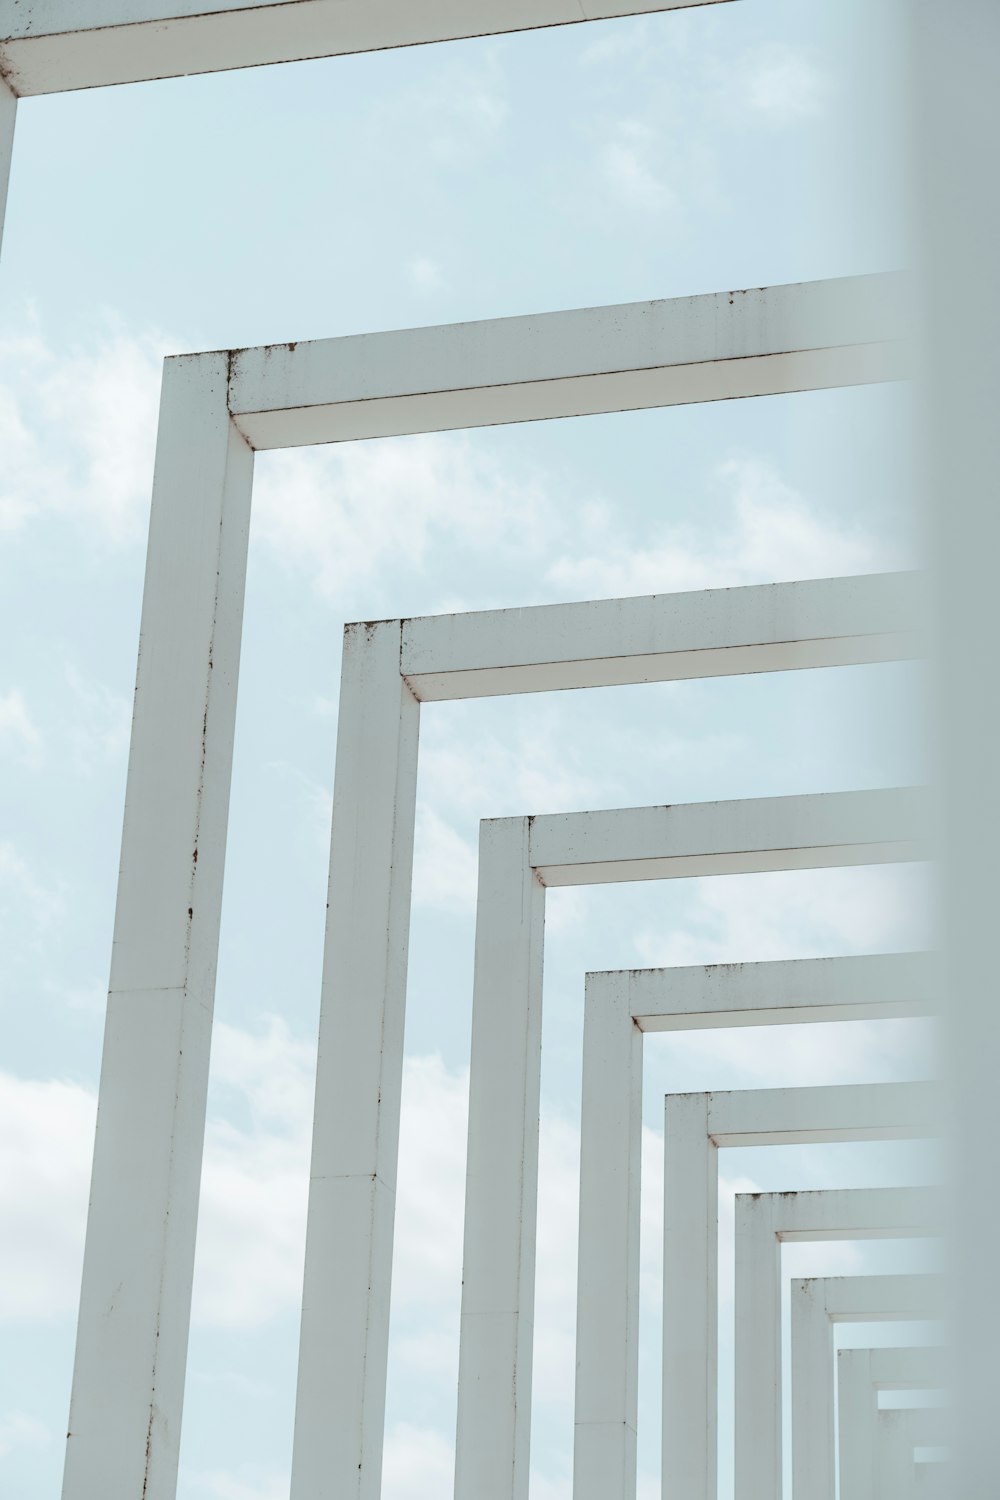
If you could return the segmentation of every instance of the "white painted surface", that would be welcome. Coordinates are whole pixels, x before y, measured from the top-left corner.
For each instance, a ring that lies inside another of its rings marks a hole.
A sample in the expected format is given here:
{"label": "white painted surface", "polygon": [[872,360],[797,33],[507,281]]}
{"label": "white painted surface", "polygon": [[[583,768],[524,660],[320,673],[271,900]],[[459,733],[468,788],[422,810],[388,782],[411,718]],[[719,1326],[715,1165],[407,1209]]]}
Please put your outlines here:
{"label": "white painted surface", "polygon": [[9,71],[19,94],[34,94],[337,55],[717,3],[722,0],[461,0],[460,5],[451,0],[17,0],[0,19],[0,63]]}
{"label": "white painted surface", "polygon": [[[666,1096],[665,1109],[663,1421],[663,1469],[665,1494],[716,1494],[718,1241],[718,1147],[900,1138],[934,1133],[937,1110],[934,1090],[923,1084],[887,1084]],[[634,1495],[639,1278],[638,1235],[640,1203],[642,1033],[630,1011],[627,975],[588,976],[584,1034],[577,1326],[577,1377],[574,1500],[617,1500]],[[840,970],[847,993],[856,969]],[[740,1025],[738,1011],[727,1018]]]}
{"label": "white painted surface", "polygon": [[941,1391],[945,1382],[945,1362],[941,1348],[918,1347],[841,1349],[837,1353],[837,1400],[838,1422],[839,1500],[880,1500],[876,1467],[878,1442],[878,1391]]}
{"label": "white painted surface", "polygon": [[[924,1274],[795,1279],[791,1282],[791,1350],[793,1477],[804,1470],[804,1455],[816,1454],[815,1463],[833,1465],[832,1428],[835,1396],[833,1322],[918,1321],[941,1318],[948,1293],[943,1276]],[[814,1467],[812,1476],[825,1483],[826,1472]],[[801,1499],[793,1482],[793,1500]]]}
{"label": "white painted surface", "polygon": [[5,214],[9,177],[15,132],[17,100],[15,95],[4,79],[0,76],[0,240],[2,240],[2,230]]}
{"label": "white painted surface", "polygon": [[292,1482],[292,1496],[377,1497],[380,1485],[402,1062],[419,707],[398,671],[399,631],[396,621],[347,629],[343,660],[320,1029]]}
{"label": "white painted surface", "polygon": [[[908,790],[798,798],[776,798],[483,821],[481,829],[468,1166],[456,1495],[459,1500],[524,1500],[527,1490],[526,1456],[530,1413],[523,1396],[530,1380],[530,1339],[516,1325],[532,1326],[534,1287],[534,1228],[537,1205],[538,1098],[540,1085],[540,983],[542,955],[534,918],[526,920],[520,893],[531,887],[534,910],[542,911],[542,882],[563,885],[692,875],[733,868],[753,870],[871,862],[912,857],[917,847],[905,834],[916,832],[919,802]],[[605,1473],[625,1472],[609,1439]],[[503,972],[495,975],[479,953],[481,943]],[[824,842],[835,829],[850,842],[830,847]],[[517,1314],[514,1328],[509,1322],[515,1286]],[[500,1187],[485,1192],[501,1165]],[[498,1312],[491,1320],[478,1315],[488,1307]]]}
{"label": "white painted surface", "polygon": [[743,1025],[794,1024],[804,1021],[888,1018],[924,1014],[933,1007],[938,991],[937,967],[932,954],[902,953],[624,971],[592,974],[587,976],[588,994],[616,984],[620,978],[629,986],[629,1010],[643,1031],[667,1031]]}
{"label": "white painted surface", "polygon": [[528,859],[528,819],[507,819],[481,824],[474,991],[456,1464],[456,1495],[488,1500],[528,1493],[540,1076],[544,891]]}
{"label": "white painted surface", "polygon": [[[335,1174],[318,1163],[337,1160],[331,1127],[317,1123],[306,1256],[306,1292],[293,1469],[293,1500],[310,1500],[309,1486],[334,1452],[347,1484],[358,1482],[365,1496],[376,1492],[382,1439],[382,1392],[387,1354],[387,1292],[393,1224],[387,1184],[394,1183],[407,935],[399,915],[409,902],[418,705],[406,684],[421,689],[423,672],[434,674],[434,697],[480,695],[479,669],[499,666],[494,633],[512,646],[513,676],[501,673],[501,690],[532,689],[542,672],[547,686],[599,685],[630,672],[618,654],[630,645],[639,653],[638,680],[672,672],[671,631],[678,626],[681,652],[697,654],[700,623],[706,628],[716,672],[726,658],[738,671],[748,634],[830,628],[856,639],[850,611],[857,603],[862,635],[887,641],[907,638],[914,580],[889,578],[883,604],[879,585],[854,593],[855,580],[719,591],[721,613],[691,605],[692,595],[495,612],[347,627],[339,719],[359,727],[338,751],[334,818],[347,820],[347,848],[336,833],[331,854],[331,891],[342,889],[350,903],[334,949],[334,922],[341,903],[331,900],[322,1009],[319,1087],[324,1094],[334,1066],[347,1070],[343,1098],[367,1101],[356,1119],[342,1121],[337,1133],[347,1172],[376,1173],[386,1190],[360,1190],[334,1213]],[[872,1014],[909,1014],[930,1000],[932,983],[919,957],[889,955],[866,972],[864,960],[848,959],[849,987],[824,966],[776,966],[764,980],[755,965],[704,990],[753,1010],[793,1003],[821,1014],[868,1003]],[[859,836],[867,809],[900,857],[915,847],[920,798],[904,792],[843,804]],[[509,1454],[483,1483],[523,1482],[521,1464],[528,1412],[524,1369],[517,1391],[508,1383],[506,1404],[491,1416],[492,1443],[505,1432]],[[495,1361],[507,1374],[524,1360],[523,1327],[500,1352],[489,1353],[490,1322],[475,1313],[472,1280],[463,1370]],[[519,1226],[508,1259],[508,1319],[515,1304],[531,1326],[534,1244],[523,1245]],[[354,841],[363,839],[364,817],[388,817],[382,798],[394,797],[398,851],[391,855],[384,836],[366,848],[381,861],[355,869]],[[521,1212],[528,1226],[534,1221],[534,1157],[522,1158]],[[324,1039],[350,1023],[351,1052],[335,1054]],[[787,666],[815,664],[810,648],[789,640]],[[538,1088],[528,1075],[514,1074],[510,1084],[524,1101]],[[475,1464],[476,1442],[459,1435],[460,1468]],[[693,1003],[691,985],[678,970],[678,1015]],[[589,618],[581,644],[567,654],[566,641],[585,611]],[[697,817],[682,824],[688,839],[702,837],[709,824]],[[461,1431],[480,1407],[463,1393]],[[634,851],[648,861],[668,852],[654,842]],[[510,1136],[538,1131],[522,1114]],[[528,651],[521,621],[527,615],[537,644]],[[364,996],[365,1006],[352,1021],[348,1006],[353,996]],[[415,720],[404,736],[399,727],[402,704]],[[491,1328],[498,1341],[508,1333],[500,1319]],[[642,813],[631,812],[635,832],[642,828]],[[483,1351],[472,1359],[472,1331]],[[397,915],[388,947],[389,912]],[[331,1106],[318,1103],[318,1121]],[[783,841],[792,822],[781,823]]]}
{"label": "white painted surface", "polygon": [[275,448],[574,416],[902,379],[909,365],[905,347],[907,282],[896,275],[884,274],[822,281],[244,349],[231,352],[230,410],[253,448]]}
{"label": "white painted surface", "polygon": [[665,1100],[664,1173],[663,1352],[663,1480],[666,1493],[714,1496],[717,1490],[718,1342],[718,1151],[721,1147],[896,1139],[933,1134],[938,1126],[936,1092],[926,1084],[880,1084],[670,1095]]}
{"label": "white painted surface", "polygon": [[230,421],[225,403],[225,358],[174,363],[166,375],[157,452],[100,1095],[63,1496],[69,1500],[115,1495],[171,1500],[175,1488],[188,1333],[235,716],[253,455]]}
{"label": "white painted surface", "polygon": [[[718,1147],[818,1141],[898,1139],[934,1133],[937,1111],[936,1092],[927,1084],[886,1084],[666,1096],[664,1218],[663,1472],[666,1492],[712,1496],[716,1487],[718,1243]],[[585,1005],[577,1319],[577,1378],[574,1489],[576,1500],[634,1495],[639,1278],[638,1235],[640,1204],[642,1032],[644,1018],[632,1014],[630,973],[588,975]],[[777,997],[790,991],[798,1020],[812,1019],[783,963],[662,971],[667,1002],[681,993],[698,1008],[700,988],[711,988],[718,971],[732,978],[727,994],[735,1003],[741,986],[755,988],[770,976]],[[816,1012],[826,1020],[838,984],[855,1017],[869,1014],[857,983],[866,963],[888,983],[883,955],[866,959],[795,961],[790,967],[828,965],[832,979]],[[716,1024],[746,1025],[746,1013],[737,1006],[715,1013]]]}
{"label": "white painted surface", "polygon": [[900,660],[920,654],[921,580],[917,574],[898,573],[794,582],[416,618],[403,621],[400,669],[421,702],[539,691]]}
{"label": "white painted surface", "polygon": [[[193,881],[220,893],[233,725],[213,704],[235,704],[251,454],[233,423],[257,445],[273,446],[739,395],[881,377],[897,365],[903,287],[896,278],[875,277],[171,359],[166,362],[160,463],[177,465],[175,513],[192,524],[153,527],[147,612],[164,614],[161,634],[145,629],[140,673],[159,672],[153,732],[136,717],[112,991],[176,990],[182,1013],[171,1049],[156,1052],[156,1068],[175,1067],[192,994],[210,998],[218,943],[218,904],[176,899]],[[349,630],[335,812],[293,1486],[294,1500],[307,1500],[331,1471],[344,1494],[377,1495],[381,1452],[417,742],[417,701],[405,683],[402,621]],[[722,592],[694,606],[684,596],[597,607],[586,628],[590,661],[563,645],[586,606],[545,614],[551,645],[516,649],[511,679],[480,616],[471,622],[454,679],[457,697],[491,690],[475,663],[501,673],[503,690],[594,681],[635,681],[696,672],[701,649],[708,674],[912,654],[910,582],[847,582]],[[534,819],[526,867],[553,885],[871,862],[919,856],[919,794],[891,791]],[[184,1179],[184,1210],[171,1218],[162,1286],[181,1285],[169,1336],[153,1361],[142,1353],[145,1323],[131,1318],[129,1389],[136,1406],[123,1444],[100,1396],[106,1332],[87,1308],[108,1305],[106,1280],[89,1257],[81,1325],[81,1370],[70,1431],[92,1433],[95,1465],[146,1447],[150,1411],[163,1412],[164,1500],[172,1494],[184,1370],[168,1361],[185,1344],[209,1035],[186,1047],[177,1123],[161,1122],[170,1171]],[[498,1257],[519,1289],[502,1304],[511,1327],[478,1317],[491,1296],[469,1271],[463,1365],[476,1329],[475,1385],[505,1393],[491,1420],[492,1441],[510,1452],[488,1483],[526,1484],[527,1414],[536,1144],[524,1110],[538,1091],[530,1048],[511,1077],[511,1123],[503,1149],[515,1144],[520,1210],[483,1254],[484,1275]],[[91,1240],[119,1215],[127,1188],[101,1168],[104,1133],[99,1132]],[[465,1435],[472,1394],[460,1407],[459,1469],[483,1495],[486,1448]],[[122,1041],[110,1024],[106,1069],[133,1069],[139,1040]],[[410,621],[407,651],[436,638],[456,643],[455,629]],[[143,1188],[161,1216],[174,1189],[151,1179]],[[444,670],[424,648],[436,698],[447,693]],[[244,547],[216,573],[220,537]],[[518,634],[513,613],[491,616],[498,633]],[[618,659],[631,638],[640,661],[631,670]],[[212,434],[219,454],[200,462],[204,432]],[[197,827],[204,828],[195,877],[190,869]],[[127,1266],[126,1235],[108,1266]],[[131,848],[157,852],[133,867]],[[104,1416],[77,1420],[89,1401]],[[147,1323],[159,1290],[143,1301]]]}
{"label": "white painted surface", "polygon": [[[922,1237],[941,1231],[941,1193],[927,1188],[878,1188],[736,1195],[735,1373],[735,1500],[771,1500],[780,1493],[782,1469],[781,1245],[782,1241],[818,1241],[869,1238]],[[833,1500],[835,1479],[831,1351],[826,1381],[817,1384],[799,1376],[792,1362],[793,1495],[798,1500]]]}
{"label": "white painted surface", "polygon": [[920,830],[925,797],[919,789],[894,789],[724,801],[536,816],[530,822],[530,859],[546,887],[586,884],[896,862],[927,857]]}
{"label": "white painted surface", "polygon": [[627,984],[606,984],[599,1004],[586,997],[584,1023],[577,1312],[575,1421],[573,1500],[631,1500],[635,1496],[638,1362],[640,1188],[642,1113],[642,1034],[629,1013]]}
{"label": "white painted surface", "polygon": [[994,560],[1000,552],[1000,511],[995,502],[996,472],[995,416],[1000,402],[1000,281],[996,274],[996,248],[1000,240],[1000,93],[994,85],[1000,51],[1000,7],[991,0],[950,0],[946,8],[920,0],[903,8],[914,37],[906,39],[914,65],[912,119],[923,337],[916,471],[921,476],[937,590],[937,689],[930,732],[942,771],[942,883],[946,977],[943,1006],[951,1118],[949,1170],[954,1193],[950,1252],[955,1326],[955,1497],[974,1500],[997,1492],[996,1364],[1000,1338],[1000,1299],[985,1290],[993,1286],[1000,1233],[1000,1196],[994,1191],[998,1113],[996,1069],[1000,1040],[995,931],[1000,803],[995,794],[996,747],[1000,736],[1000,682],[989,666],[998,650]]}
{"label": "white painted surface", "polygon": [[924,1465],[915,1463],[915,1447],[938,1447],[949,1437],[950,1425],[946,1412],[933,1408],[919,1409],[891,1409],[878,1411],[876,1418],[876,1493],[879,1500],[913,1500],[917,1494],[918,1472]]}

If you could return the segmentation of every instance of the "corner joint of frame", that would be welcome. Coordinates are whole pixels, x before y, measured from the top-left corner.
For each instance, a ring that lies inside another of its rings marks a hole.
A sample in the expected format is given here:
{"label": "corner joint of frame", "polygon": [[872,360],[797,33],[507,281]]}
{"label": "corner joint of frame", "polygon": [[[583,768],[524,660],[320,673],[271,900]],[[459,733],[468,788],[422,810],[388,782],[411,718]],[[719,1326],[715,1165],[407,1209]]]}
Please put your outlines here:
{"label": "corner joint of frame", "polygon": [[15,100],[25,96],[17,86],[16,74],[3,51],[4,42],[8,39],[0,39],[0,89],[4,89],[12,95]]}

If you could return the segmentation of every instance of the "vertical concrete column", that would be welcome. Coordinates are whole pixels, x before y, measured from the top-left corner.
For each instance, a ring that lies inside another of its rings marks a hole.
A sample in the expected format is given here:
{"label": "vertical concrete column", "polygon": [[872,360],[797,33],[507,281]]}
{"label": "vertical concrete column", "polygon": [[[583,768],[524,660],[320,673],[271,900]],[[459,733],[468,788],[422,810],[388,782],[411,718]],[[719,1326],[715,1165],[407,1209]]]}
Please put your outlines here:
{"label": "vertical concrete column", "polygon": [[329,884],[291,1494],[298,1500],[375,1500],[380,1490],[404,1031],[404,1020],[420,706],[400,674],[400,621],[347,626],[344,642],[332,824]]}
{"label": "vertical concrete column", "polygon": [[663,1495],[669,1500],[691,1495],[714,1500],[717,1485],[718,1151],[708,1129],[708,1094],[668,1095],[665,1101],[663,1313]]}
{"label": "vertical concrete column", "polygon": [[[915,1496],[936,1492],[942,1495],[941,1478],[951,1474],[951,1464],[946,1469],[940,1464],[916,1463],[915,1447],[938,1447],[949,1440],[950,1425],[941,1409],[927,1408],[887,1408],[876,1412],[877,1450],[876,1493],[879,1500],[912,1500]],[[929,1474],[932,1482],[928,1490],[924,1483]],[[960,1493],[949,1489],[948,1494]]]}
{"label": "vertical concrete column", "polygon": [[773,1500],[781,1491],[782,1468],[781,1409],[781,1256],[769,1215],[764,1212],[761,1199],[751,1195],[738,1195],[736,1207],[735,1304],[735,1500]]}
{"label": "vertical concrete column", "polygon": [[834,1373],[834,1344],[832,1324],[822,1300],[814,1290],[817,1283],[793,1281],[791,1290],[792,1444],[792,1500],[833,1500],[835,1490]]}
{"label": "vertical concrete column", "polygon": [[[837,1355],[838,1380],[839,1458],[839,1487],[842,1500],[876,1500],[874,1488],[875,1438],[878,1410],[878,1396],[872,1373],[870,1349],[841,1349]],[[797,1439],[797,1428],[793,1432],[793,1444]]]}
{"label": "vertical concrete column", "polygon": [[914,1488],[914,1446],[911,1427],[912,1413],[901,1409],[889,1409],[878,1413],[877,1422],[879,1437],[877,1448],[877,1492],[880,1500],[911,1500]]}
{"label": "vertical concrete column", "polygon": [[63,1494],[65,1499],[171,1500],[175,1493],[202,1155],[243,611],[253,454],[229,419],[225,354],[167,360],[163,380],[110,983]]}
{"label": "vertical concrete column", "polygon": [[544,889],[529,862],[530,818],[485,821],[481,824],[475,964],[455,1492],[459,1500],[526,1500],[528,1487],[540,1090]]}
{"label": "vertical concrete column", "polygon": [[920,0],[905,9],[915,30],[914,147],[919,217],[924,329],[918,472],[925,477],[930,549],[936,584],[937,702],[933,705],[942,796],[945,1057],[949,1105],[951,1206],[948,1214],[954,1330],[955,1494],[973,1500],[996,1493],[996,1356],[1000,1341],[1000,1298],[983,1294],[994,1280],[1000,1228],[1000,1197],[994,1189],[1000,1116],[996,1083],[1000,1036],[995,930],[999,891],[996,855],[1000,833],[996,767],[1000,722],[1000,679],[994,667],[1000,645],[996,604],[996,558],[1000,552],[996,420],[1000,392],[1000,283],[995,262],[1000,235],[1000,93],[996,86],[996,59],[1000,52],[1000,7],[992,0]]}
{"label": "vertical concrete column", "polygon": [[634,1500],[636,1485],[636,1436],[637,1418],[642,1062],[642,1037],[630,1014],[628,975],[623,974],[586,1000],[584,1033],[577,1310],[577,1361],[573,1500]]}
{"label": "vertical concrete column", "polygon": [[0,247],[2,243],[7,193],[15,129],[17,98],[7,83],[0,77]]}

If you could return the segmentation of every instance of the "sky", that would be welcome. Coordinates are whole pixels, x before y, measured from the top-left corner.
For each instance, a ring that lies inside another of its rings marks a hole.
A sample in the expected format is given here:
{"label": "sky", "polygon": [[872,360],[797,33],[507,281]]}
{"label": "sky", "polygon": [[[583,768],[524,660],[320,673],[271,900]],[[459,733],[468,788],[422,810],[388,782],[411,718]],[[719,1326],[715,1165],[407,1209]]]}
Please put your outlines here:
{"label": "sky", "polygon": [[[165,354],[719,290],[896,267],[905,260],[906,179],[890,0],[742,0],[738,3],[514,36],[27,100],[20,105],[0,281],[0,934],[5,960],[0,987],[0,1492],[28,1500],[59,1492],[119,845],[161,360]],[[354,619],[687,589],[910,566],[919,555],[902,388],[799,395],[265,454],[258,456],[180,1487],[181,1500],[287,1500],[341,627]],[[384,1500],[437,1500],[451,1485],[478,821],[480,817],[902,784],[922,777],[920,669],[889,665],[438,705],[423,712]],[[583,974],[590,969],[880,951],[926,942],[926,873],[907,867],[686,880],[551,893],[546,958],[541,1179],[531,1500],[569,1500]],[[927,1025],[889,1022],[651,1038],[646,1047],[640,1500],[658,1493],[658,1282],[664,1091],[924,1077],[934,1048]],[[723,1264],[728,1265],[733,1190],[924,1181],[934,1168],[923,1148],[885,1145],[730,1151],[723,1156]],[[786,1254],[788,1274],[925,1264],[926,1246],[840,1244]],[[723,1393],[729,1365],[731,1290],[723,1274]],[[723,1500],[732,1414],[723,1395]]]}

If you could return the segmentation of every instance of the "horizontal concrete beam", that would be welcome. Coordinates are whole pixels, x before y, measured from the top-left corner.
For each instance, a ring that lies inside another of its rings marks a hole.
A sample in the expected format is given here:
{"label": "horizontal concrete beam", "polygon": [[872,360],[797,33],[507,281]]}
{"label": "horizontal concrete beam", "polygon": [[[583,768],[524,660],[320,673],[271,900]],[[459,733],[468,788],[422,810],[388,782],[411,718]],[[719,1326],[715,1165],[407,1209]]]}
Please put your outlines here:
{"label": "horizontal concrete beam", "polygon": [[668,1100],[704,1097],[709,1140],[722,1147],[860,1141],[925,1137],[937,1125],[940,1108],[937,1088],[926,1082],[907,1082],[742,1090],[710,1093],[704,1096],[668,1095]]}
{"label": "horizontal concrete beam", "polygon": [[925,857],[921,835],[925,794],[911,787],[881,790],[736,800],[536,816],[530,821],[530,863],[545,886],[558,886],[891,862]]}
{"label": "horizontal concrete beam", "polygon": [[904,659],[920,653],[917,629],[922,591],[919,575],[898,573],[805,581],[416,618],[402,621],[400,671],[419,701],[432,701],[865,663]]}
{"label": "horizontal concrete beam", "polygon": [[881,382],[906,375],[906,279],[890,273],[770,287],[242,349],[229,352],[229,409],[239,429],[254,449],[267,449],[611,412]]}
{"label": "horizontal concrete beam", "polygon": [[760,1193],[737,1193],[735,1199],[737,1258],[754,1240],[798,1243],[873,1238],[909,1238],[941,1233],[943,1198],[942,1189],[931,1187],[884,1187],[852,1189],[831,1189]]}
{"label": "horizontal concrete beam", "polygon": [[791,1282],[793,1319],[796,1310],[809,1302],[833,1322],[918,1321],[941,1319],[947,1306],[946,1281],[940,1273],[903,1273],[819,1278],[795,1278]]}
{"label": "horizontal concrete beam", "polygon": [[726,0],[459,0],[226,0],[13,0],[6,0],[0,22],[0,68],[18,95],[32,95],[377,50],[715,4]]}
{"label": "horizontal concrete beam", "polygon": [[826,958],[783,960],[590,973],[586,976],[588,1003],[612,1000],[621,982],[628,986],[628,1008],[638,1027],[644,1031],[667,1031],[751,1025],[812,1023],[856,1019],[904,1018],[933,1011],[938,997],[937,966],[931,954],[914,952]]}

